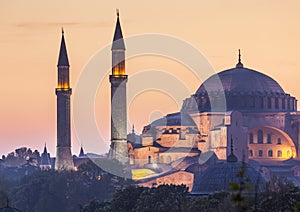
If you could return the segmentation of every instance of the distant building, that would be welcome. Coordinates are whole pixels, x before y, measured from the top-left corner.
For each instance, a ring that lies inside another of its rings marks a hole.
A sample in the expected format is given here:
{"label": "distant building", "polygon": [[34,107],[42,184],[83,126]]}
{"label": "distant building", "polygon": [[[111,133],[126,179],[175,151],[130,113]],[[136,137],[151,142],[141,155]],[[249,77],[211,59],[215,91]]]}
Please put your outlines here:
{"label": "distant building", "polygon": [[41,156],[40,164],[39,165],[41,170],[47,170],[51,169],[52,166],[51,165],[50,155],[47,151],[46,145],[45,144],[44,150]]}

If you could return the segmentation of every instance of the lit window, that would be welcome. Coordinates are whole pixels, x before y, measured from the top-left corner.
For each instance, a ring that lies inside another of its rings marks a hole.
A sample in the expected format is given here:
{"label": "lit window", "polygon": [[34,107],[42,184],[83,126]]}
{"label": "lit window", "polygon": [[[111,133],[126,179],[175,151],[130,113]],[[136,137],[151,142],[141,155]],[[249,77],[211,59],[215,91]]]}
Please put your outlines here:
{"label": "lit window", "polygon": [[282,145],[281,138],[278,138],[277,143],[278,144],[280,145],[281,143]]}
{"label": "lit window", "polygon": [[268,152],[268,157],[273,157],[273,152],[274,151],[270,150]]}
{"label": "lit window", "polygon": [[289,149],[287,152],[287,157],[291,157],[291,154]]}
{"label": "lit window", "polygon": [[268,134],[267,137],[267,143],[269,144],[273,143],[271,141],[271,134]]}
{"label": "lit window", "polygon": [[258,143],[261,144],[263,143],[263,131],[262,130],[258,130],[258,134],[257,132],[258,136]]}
{"label": "lit window", "polygon": [[253,151],[251,150],[249,150],[249,156],[252,157],[253,157]]}
{"label": "lit window", "polygon": [[282,157],[282,151],[280,150],[278,150],[277,155],[277,157]]}

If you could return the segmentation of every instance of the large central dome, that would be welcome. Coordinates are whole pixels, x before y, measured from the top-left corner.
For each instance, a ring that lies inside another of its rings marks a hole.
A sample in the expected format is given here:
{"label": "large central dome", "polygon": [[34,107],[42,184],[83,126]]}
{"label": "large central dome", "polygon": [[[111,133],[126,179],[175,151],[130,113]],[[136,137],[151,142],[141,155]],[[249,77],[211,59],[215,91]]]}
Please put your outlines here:
{"label": "large central dome", "polygon": [[223,88],[225,92],[239,93],[241,92],[251,94],[251,93],[262,94],[284,94],[285,92],[277,82],[270,77],[266,75],[256,71],[247,68],[241,67],[237,67],[227,70],[223,71],[208,78],[199,88],[196,93],[197,94],[208,92],[208,93],[213,92],[220,90],[216,84],[217,81],[220,80],[222,84]]}
{"label": "large central dome", "polygon": [[184,101],[181,111],[187,113],[191,113],[214,110],[227,111],[231,110],[248,111],[295,111],[297,107],[297,100],[293,97],[286,93],[276,81],[270,77],[257,71],[243,67],[239,56],[239,60],[235,68],[222,71],[209,77],[199,88],[194,95]]}

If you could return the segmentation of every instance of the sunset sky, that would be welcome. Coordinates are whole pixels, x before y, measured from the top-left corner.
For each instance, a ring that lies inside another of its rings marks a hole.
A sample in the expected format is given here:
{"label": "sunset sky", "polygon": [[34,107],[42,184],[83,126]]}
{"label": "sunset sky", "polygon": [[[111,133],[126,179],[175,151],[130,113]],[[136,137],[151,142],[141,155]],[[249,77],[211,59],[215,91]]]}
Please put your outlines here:
{"label": "sunset sky", "polygon": [[[0,95],[1,99],[0,112],[0,154],[6,154],[19,147],[25,146],[41,151],[46,142],[52,157],[55,155],[56,139],[56,103],[55,88],[57,84],[57,64],[62,26],[65,31],[65,37],[71,68],[71,86],[74,94],[76,83],[85,66],[96,53],[112,41],[116,18],[116,8],[120,9],[120,18],[124,37],[147,33],[155,33],[173,36],[190,44],[199,50],[208,60],[216,72],[234,67],[237,62],[237,49],[242,49],[242,61],[245,67],[252,68],[270,76],[278,82],[286,92],[300,99],[299,83],[300,73],[300,0],[282,0],[201,0],[179,1],[162,0],[142,1],[138,0],[116,1],[90,0],[86,1],[36,0],[0,0],[0,74]],[[176,104],[173,97],[164,92],[151,89],[137,94],[128,105],[129,126],[134,124],[137,133],[141,132],[143,126],[159,116],[180,110],[181,105]],[[130,88],[130,76],[148,70],[162,70],[182,80],[192,95],[202,82],[195,78],[187,67],[175,61],[157,56],[141,56],[128,60],[126,70],[129,76],[128,89]],[[109,109],[110,90],[107,71],[106,81],[101,84],[95,100],[95,111],[98,127],[108,144],[110,137],[109,128],[110,124]],[[72,133],[73,154],[78,154],[80,146],[86,145]],[[107,151],[105,147],[94,152],[103,153]]]}

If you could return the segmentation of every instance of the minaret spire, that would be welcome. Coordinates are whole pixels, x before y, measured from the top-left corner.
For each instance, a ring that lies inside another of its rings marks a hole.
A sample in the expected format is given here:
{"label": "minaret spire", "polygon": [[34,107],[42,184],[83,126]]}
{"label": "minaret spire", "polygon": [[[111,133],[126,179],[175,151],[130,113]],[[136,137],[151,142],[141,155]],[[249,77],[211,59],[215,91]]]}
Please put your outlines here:
{"label": "minaret spire", "polygon": [[69,66],[69,64],[67,52],[64,36],[64,31],[62,27],[62,36],[61,40],[60,51],[58,61],[58,66],[57,64],[58,68],[60,66]]}
{"label": "minaret spire", "polygon": [[119,15],[119,11],[117,8],[117,19],[116,26],[114,34],[113,41],[112,50],[125,50],[125,45],[124,43],[122,31],[120,21]]}
{"label": "minaret spire", "polygon": [[238,63],[236,64],[236,68],[243,68],[243,65],[241,61],[241,52],[239,48],[238,50],[238,54],[239,52],[238,57]]}

